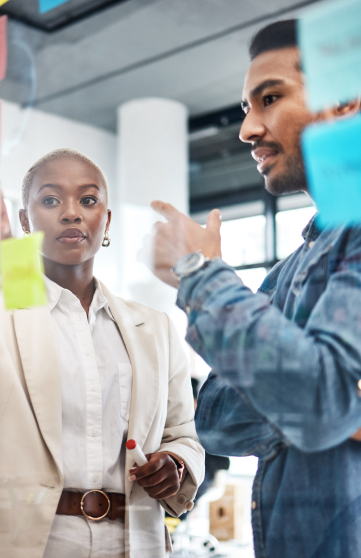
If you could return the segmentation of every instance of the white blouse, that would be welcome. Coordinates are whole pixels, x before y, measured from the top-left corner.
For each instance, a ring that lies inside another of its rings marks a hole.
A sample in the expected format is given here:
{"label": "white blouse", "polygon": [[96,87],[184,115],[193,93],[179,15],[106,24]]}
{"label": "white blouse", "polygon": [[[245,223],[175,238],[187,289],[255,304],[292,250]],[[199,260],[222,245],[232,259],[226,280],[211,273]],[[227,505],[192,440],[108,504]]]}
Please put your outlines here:
{"label": "white blouse", "polygon": [[[97,280],[95,293],[87,316],[78,299],[74,294],[45,278],[49,303],[58,349],[62,388],[63,462],[64,488],[85,491],[92,489],[102,489],[106,491],[124,493],[125,465],[125,444],[128,428],[132,375],[130,360],[118,328],[111,314],[108,303]],[[99,522],[88,521],[83,517],[56,516],[49,539],[44,558],[63,558],[66,552],[76,552],[77,557],[88,556],[90,550],[92,558],[112,556],[118,556],[123,535],[123,524],[119,521],[103,520]],[[86,546],[81,552],[79,545]]]}

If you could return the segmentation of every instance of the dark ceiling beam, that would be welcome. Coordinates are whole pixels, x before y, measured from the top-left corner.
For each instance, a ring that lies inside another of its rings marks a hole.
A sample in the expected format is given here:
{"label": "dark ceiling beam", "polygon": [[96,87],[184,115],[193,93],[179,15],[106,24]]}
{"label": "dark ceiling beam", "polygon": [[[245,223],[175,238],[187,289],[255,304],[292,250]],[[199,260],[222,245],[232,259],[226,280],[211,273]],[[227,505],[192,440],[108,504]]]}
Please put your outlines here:
{"label": "dark ceiling beam", "polygon": [[225,107],[219,110],[190,117],[189,120],[189,132],[191,133],[200,130],[212,127],[222,128],[234,124],[242,122],[245,115],[241,107],[239,104],[227,107]]}
{"label": "dark ceiling beam", "polygon": [[213,195],[195,196],[191,194],[189,202],[190,204],[190,212],[191,214],[214,209],[243,203],[247,203],[266,199],[267,193],[263,186],[256,185],[252,187],[235,189],[231,191],[223,191]]}

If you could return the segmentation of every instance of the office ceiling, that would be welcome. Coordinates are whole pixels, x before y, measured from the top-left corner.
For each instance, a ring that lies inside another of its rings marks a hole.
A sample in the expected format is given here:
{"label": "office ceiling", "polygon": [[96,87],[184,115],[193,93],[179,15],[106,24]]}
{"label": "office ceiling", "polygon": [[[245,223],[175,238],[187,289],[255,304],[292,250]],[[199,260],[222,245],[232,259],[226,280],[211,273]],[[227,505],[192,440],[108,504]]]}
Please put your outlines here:
{"label": "office ceiling", "polygon": [[[304,6],[317,0],[216,0],[70,0],[52,11],[42,15],[38,13],[37,0],[11,0],[1,8],[18,19],[9,18],[9,56],[7,77],[0,85],[0,97],[25,105],[32,104],[42,110],[67,117],[112,131],[116,131],[116,108],[130,99],[151,96],[157,96],[175,99],[186,104],[192,116],[237,104],[240,98],[243,79],[248,65],[247,44],[257,29],[274,19],[292,17],[300,13]],[[19,19],[28,21],[25,25]]]}

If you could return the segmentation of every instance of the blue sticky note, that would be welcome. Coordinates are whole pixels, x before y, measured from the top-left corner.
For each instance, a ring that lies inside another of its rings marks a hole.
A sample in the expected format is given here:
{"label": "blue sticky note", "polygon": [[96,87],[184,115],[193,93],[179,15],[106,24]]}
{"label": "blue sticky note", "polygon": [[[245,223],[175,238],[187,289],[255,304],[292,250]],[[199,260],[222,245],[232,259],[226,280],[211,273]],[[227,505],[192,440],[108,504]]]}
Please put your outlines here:
{"label": "blue sticky note", "polygon": [[68,1],[69,0],[39,0],[39,5],[40,13],[44,13],[53,9]]}
{"label": "blue sticky note", "polygon": [[342,103],[355,98],[361,93],[361,0],[341,0],[336,2],[326,3],[308,10],[298,22],[298,41],[301,53],[302,67],[304,71],[308,105],[311,111],[319,111],[326,107],[334,106],[338,102]]}
{"label": "blue sticky note", "polygon": [[315,203],[320,214],[319,219],[321,226],[339,226],[345,224],[361,224],[361,150],[360,146],[361,130],[361,114],[351,118],[332,122],[313,125],[307,128],[302,135],[302,148],[308,185],[310,194]]}

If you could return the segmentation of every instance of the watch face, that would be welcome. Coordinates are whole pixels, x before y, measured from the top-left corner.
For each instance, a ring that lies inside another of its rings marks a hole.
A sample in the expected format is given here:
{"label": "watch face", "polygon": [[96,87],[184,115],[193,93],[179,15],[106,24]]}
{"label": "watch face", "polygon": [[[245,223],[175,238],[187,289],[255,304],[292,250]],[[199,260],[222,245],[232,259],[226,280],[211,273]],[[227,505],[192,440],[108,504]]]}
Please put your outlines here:
{"label": "watch face", "polygon": [[186,275],[196,270],[203,265],[204,261],[204,255],[200,252],[196,252],[187,255],[182,258],[177,264],[175,268],[176,273],[182,276]]}
{"label": "watch face", "polygon": [[201,254],[197,253],[193,253],[188,255],[188,259],[183,265],[183,272],[187,272],[188,271],[193,270],[193,268],[197,266],[200,260]]}

